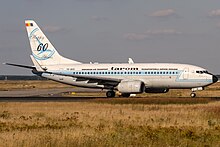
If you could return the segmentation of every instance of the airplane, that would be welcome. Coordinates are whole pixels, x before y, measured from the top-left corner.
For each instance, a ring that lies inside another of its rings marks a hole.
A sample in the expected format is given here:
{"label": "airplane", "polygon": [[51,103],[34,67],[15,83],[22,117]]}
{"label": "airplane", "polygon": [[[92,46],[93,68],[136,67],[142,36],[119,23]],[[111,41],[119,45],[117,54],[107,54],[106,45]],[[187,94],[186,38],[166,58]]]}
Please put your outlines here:
{"label": "airplane", "polygon": [[117,90],[124,97],[128,97],[132,94],[149,93],[167,93],[171,89],[191,89],[191,98],[196,97],[196,91],[200,90],[204,90],[205,87],[218,81],[218,78],[203,68],[195,65],[171,63],[135,63],[130,57],[128,63],[112,63],[108,64],[92,63],[85,64],[79,61],[71,60],[60,55],[36,23],[32,20],[25,20],[25,22],[32,53],[30,56],[34,66],[23,65],[11,63],[6,63],[4,64],[31,69],[34,74],[51,80],[70,85],[88,88],[107,89],[106,95],[108,98],[115,97]]}

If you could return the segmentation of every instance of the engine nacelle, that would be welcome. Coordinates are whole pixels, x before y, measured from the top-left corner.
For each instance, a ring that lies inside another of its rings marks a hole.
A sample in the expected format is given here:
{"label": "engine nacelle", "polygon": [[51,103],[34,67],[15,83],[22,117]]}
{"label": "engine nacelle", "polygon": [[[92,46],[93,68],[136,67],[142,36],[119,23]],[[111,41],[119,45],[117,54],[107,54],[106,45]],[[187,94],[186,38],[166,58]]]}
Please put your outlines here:
{"label": "engine nacelle", "polygon": [[169,92],[169,89],[167,88],[146,88],[145,91],[147,93],[165,93]]}
{"label": "engine nacelle", "polygon": [[117,85],[119,86],[117,87],[119,92],[124,93],[133,93],[131,94],[139,93],[143,93],[145,89],[145,84],[141,81],[123,81]]}

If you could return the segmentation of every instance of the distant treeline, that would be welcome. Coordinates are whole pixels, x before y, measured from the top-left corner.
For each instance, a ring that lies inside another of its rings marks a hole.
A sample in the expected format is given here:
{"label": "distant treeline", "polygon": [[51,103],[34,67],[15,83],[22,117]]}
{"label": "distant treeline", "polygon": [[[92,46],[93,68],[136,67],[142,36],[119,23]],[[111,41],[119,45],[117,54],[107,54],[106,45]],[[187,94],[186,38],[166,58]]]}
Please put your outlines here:
{"label": "distant treeline", "polygon": [[[0,80],[47,80],[47,79],[42,77],[36,76],[35,75],[31,76],[23,75],[25,76],[21,75],[0,75]],[[217,79],[220,79],[220,75],[215,75],[219,78]]]}
{"label": "distant treeline", "polygon": [[0,75],[0,80],[48,80],[45,78],[41,77],[33,75],[34,76],[29,75],[31,76],[25,75]]}

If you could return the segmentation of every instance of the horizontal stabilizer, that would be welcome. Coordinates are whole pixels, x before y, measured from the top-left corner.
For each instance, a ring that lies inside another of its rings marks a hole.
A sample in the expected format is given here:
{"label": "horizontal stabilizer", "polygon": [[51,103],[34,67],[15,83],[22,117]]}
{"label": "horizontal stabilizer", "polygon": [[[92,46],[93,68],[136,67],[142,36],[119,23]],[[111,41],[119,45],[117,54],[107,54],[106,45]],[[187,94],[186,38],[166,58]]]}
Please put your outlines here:
{"label": "horizontal stabilizer", "polygon": [[19,67],[31,69],[37,69],[33,66],[23,65],[19,64],[9,63],[4,63],[2,64],[9,65]]}

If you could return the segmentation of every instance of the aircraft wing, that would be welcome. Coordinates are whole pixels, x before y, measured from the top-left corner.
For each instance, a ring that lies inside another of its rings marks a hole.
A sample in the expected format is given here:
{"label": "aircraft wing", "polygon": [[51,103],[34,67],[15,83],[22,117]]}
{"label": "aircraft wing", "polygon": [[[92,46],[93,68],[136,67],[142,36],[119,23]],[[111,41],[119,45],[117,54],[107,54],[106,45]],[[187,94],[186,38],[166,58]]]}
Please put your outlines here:
{"label": "aircraft wing", "polygon": [[[42,73],[46,73],[65,76],[70,76],[76,78],[76,81],[87,81],[87,83],[97,83],[99,85],[112,86],[114,87],[118,85],[118,83],[120,83],[122,79],[109,78],[101,76],[95,76],[79,75],[67,74],[56,72],[47,72],[43,71]],[[19,67],[26,68],[30,69],[37,70],[36,66],[31,66],[18,64],[10,63],[4,63],[5,65],[9,65]]]}
{"label": "aircraft wing", "polygon": [[86,83],[98,83],[100,85],[112,86],[114,87],[118,85],[121,81],[123,79],[109,78],[110,77],[106,78],[108,77],[99,76],[95,76],[79,75],[68,74],[53,72],[45,72],[48,73],[58,75],[66,76],[70,76],[77,79],[75,80],[78,81],[89,81]]}

